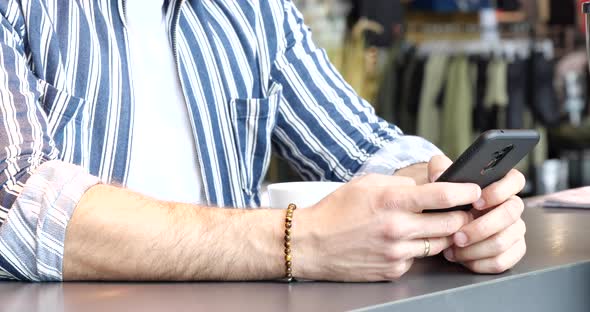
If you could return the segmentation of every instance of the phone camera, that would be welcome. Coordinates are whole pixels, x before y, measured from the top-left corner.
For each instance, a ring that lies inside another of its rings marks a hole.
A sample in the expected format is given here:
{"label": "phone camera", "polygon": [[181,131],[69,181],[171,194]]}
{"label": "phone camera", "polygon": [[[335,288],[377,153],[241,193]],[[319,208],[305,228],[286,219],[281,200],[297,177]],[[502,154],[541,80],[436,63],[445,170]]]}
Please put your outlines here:
{"label": "phone camera", "polygon": [[514,145],[510,145],[506,147],[502,150],[505,154],[513,150],[514,149]]}
{"label": "phone camera", "polygon": [[514,145],[510,145],[500,150],[493,153],[491,161],[487,164],[481,172],[482,176],[483,175],[492,170],[506,157],[506,155],[514,149]]}

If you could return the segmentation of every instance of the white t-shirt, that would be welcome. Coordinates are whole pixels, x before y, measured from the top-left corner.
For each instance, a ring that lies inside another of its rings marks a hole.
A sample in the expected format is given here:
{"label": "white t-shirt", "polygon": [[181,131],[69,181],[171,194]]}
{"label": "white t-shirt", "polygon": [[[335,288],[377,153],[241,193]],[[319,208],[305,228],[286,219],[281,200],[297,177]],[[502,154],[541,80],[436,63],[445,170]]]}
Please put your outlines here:
{"label": "white t-shirt", "polygon": [[199,166],[193,133],[172,49],[170,45],[163,6],[164,0],[126,0],[125,8],[130,47],[130,60],[132,68],[132,79],[135,98],[134,118],[131,156],[127,187],[132,190],[163,200],[190,203],[202,203],[205,197],[203,183]]}

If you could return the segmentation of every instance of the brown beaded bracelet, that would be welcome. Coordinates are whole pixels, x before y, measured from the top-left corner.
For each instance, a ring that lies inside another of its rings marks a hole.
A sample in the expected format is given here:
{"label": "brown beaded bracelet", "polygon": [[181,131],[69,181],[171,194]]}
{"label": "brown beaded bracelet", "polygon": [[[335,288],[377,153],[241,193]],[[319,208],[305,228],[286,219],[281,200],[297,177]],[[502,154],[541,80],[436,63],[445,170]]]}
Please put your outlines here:
{"label": "brown beaded bracelet", "polygon": [[294,281],[292,269],[291,241],[291,232],[293,216],[294,210],[296,210],[296,204],[290,204],[287,209],[285,221],[285,231],[284,244],[285,250],[284,248],[285,260],[285,278],[284,278],[286,282],[290,282]]}

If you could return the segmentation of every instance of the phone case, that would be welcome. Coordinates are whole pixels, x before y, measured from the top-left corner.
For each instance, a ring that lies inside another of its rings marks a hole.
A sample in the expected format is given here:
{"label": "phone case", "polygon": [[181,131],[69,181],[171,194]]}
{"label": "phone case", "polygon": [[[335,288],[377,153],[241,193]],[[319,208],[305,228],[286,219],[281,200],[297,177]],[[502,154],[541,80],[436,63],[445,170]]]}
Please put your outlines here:
{"label": "phone case", "polygon": [[[437,182],[470,183],[474,183],[484,188],[501,179],[525,157],[536,145],[540,138],[538,132],[533,130],[491,130],[484,133],[456,160],[452,166],[443,173]],[[441,212],[457,210],[468,210],[472,208],[470,205],[442,210],[436,210],[436,212]]]}

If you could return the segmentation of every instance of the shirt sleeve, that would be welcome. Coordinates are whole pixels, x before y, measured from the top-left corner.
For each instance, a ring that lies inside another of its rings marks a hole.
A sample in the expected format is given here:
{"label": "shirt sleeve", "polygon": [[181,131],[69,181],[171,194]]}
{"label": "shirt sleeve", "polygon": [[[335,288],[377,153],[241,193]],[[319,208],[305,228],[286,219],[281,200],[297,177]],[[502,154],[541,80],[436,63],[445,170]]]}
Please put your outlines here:
{"label": "shirt sleeve", "polygon": [[91,176],[79,167],[56,160],[59,152],[47,131],[47,116],[42,106],[38,80],[28,66],[24,41],[26,28],[19,5],[16,1],[3,1],[0,5],[0,278],[5,278],[34,281],[57,281],[62,279],[62,261],[66,226],[77,203],[84,191],[98,182],[97,178]]}
{"label": "shirt sleeve", "polygon": [[8,216],[5,223],[0,227],[0,277],[22,280],[37,281],[62,281],[62,268],[66,228],[77,204],[86,190],[100,182],[98,178],[88,174],[78,166],[59,161],[48,161],[39,166],[27,181],[23,189],[8,212]]}
{"label": "shirt sleeve", "polygon": [[372,173],[388,175],[394,174],[397,170],[419,163],[425,163],[429,162],[431,158],[437,155],[443,155],[443,152],[431,143],[423,138],[414,136],[401,136],[396,140],[387,144],[366,161],[355,175],[362,175]]}
{"label": "shirt sleeve", "polygon": [[291,163],[305,179],[319,180],[347,181],[357,174],[370,172],[392,174],[396,170],[417,163],[429,161],[432,156],[441,153],[436,147],[422,138],[405,136],[400,129],[377,116],[373,107],[359,96],[337,71],[330,62],[324,50],[317,48],[312,41],[311,32],[304,23],[301,15],[291,0],[284,0],[284,26],[278,42],[283,42],[271,71],[271,77],[275,83],[280,83],[284,88],[276,128],[273,135],[273,143],[276,151]]}

